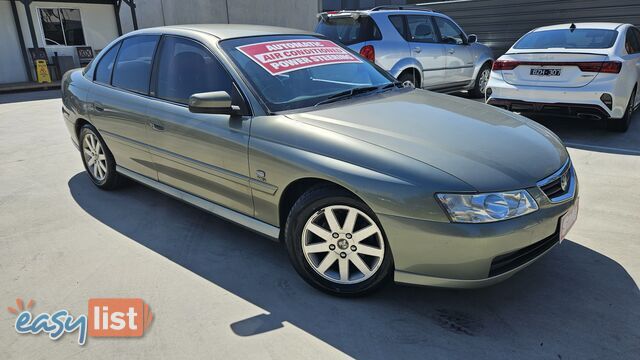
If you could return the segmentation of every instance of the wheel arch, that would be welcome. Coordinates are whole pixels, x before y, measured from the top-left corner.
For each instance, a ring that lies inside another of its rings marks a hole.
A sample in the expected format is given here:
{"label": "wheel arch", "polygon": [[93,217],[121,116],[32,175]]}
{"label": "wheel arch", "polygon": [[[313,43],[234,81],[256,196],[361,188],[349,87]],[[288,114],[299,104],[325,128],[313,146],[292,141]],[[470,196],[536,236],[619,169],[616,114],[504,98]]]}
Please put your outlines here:
{"label": "wheel arch", "polygon": [[321,187],[334,187],[339,188],[348,192],[356,199],[361,201],[371,208],[364,199],[348,188],[334,181],[316,177],[303,177],[295,180],[288,184],[284,189],[280,197],[278,207],[280,226],[280,239],[283,240],[285,226],[287,218],[295,202],[306,192],[311,189]]}

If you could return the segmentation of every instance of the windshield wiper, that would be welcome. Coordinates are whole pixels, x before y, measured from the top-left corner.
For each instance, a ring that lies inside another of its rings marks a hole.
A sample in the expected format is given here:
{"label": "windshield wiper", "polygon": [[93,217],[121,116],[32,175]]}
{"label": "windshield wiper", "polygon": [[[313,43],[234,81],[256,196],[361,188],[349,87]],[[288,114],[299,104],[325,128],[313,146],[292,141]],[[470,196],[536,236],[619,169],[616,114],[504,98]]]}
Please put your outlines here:
{"label": "windshield wiper", "polygon": [[[357,87],[346,91],[340,92],[330,96],[324,100],[320,101],[313,106],[316,106],[329,103],[346,99],[350,98],[356,95],[374,91],[381,88],[378,86],[368,86],[366,87]],[[388,84],[391,85],[393,84]]]}

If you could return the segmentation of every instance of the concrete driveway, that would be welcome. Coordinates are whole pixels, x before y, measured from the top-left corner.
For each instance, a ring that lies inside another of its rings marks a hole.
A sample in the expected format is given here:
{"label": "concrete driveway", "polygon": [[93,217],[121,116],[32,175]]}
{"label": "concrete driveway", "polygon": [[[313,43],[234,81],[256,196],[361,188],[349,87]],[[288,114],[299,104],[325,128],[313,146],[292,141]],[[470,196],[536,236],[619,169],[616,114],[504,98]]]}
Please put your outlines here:
{"label": "concrete driveway", "polygon": [[[366,359],[543,359],[637,359],[640,352],[640,169],[640,116],[636,117],[628,134],[610,134],[598,123],[553,119],[541,121],[572,146],[570,151],[581,181],[581,204],[579,220],[566,241],[530,267],[502,284],[479,290],[447,290],[392,285],[367,298],[341,299],[328,296],[309,287],[294,272],[281,245],[135,183],[115,192],[98,191],[83,172],[79,155],[69,140],[60,112],[61,103],[55,91],[0,96],[0,306],[0,359],[37,358],[114,358],[319,359],[352,357]],[[143,338],[89,338],[84,346],[77,345],[77,334],[68,334],[55,342],[43,335],[18,335],[12,327],[16,316],[5,310],[18,297],[35,300],[34,313],[66,309],[76,315],[87,312],[87,299],[98,297],[139,297],[149,304],[156,318]]]}

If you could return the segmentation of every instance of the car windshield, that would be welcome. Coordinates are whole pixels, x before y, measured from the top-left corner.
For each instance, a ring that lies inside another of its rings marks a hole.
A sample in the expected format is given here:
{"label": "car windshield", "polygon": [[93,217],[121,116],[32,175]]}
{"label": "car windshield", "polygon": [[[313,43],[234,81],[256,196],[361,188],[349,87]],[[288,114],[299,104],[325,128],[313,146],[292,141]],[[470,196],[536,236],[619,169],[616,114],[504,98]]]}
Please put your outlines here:
{"label": "car windshield", "polygon": [[394,83],[394,79],[376,66],[356,54],[329,40],[307,35],[285,35],[281,36],[265,36],[233,39],[222,41],[220,45],[242,72],[246,79],[272,112],[284,111],[307,107],[351,95],[381,88]]}
{"label": "car windshield", "polygon": [[617,37],[618,32],[614,30],[598,29],[576,29],[572,31],[571,29],[560,29],[558,30],[549,30],[532,32],[526,35],[518,41],[514,47],[516,49],[539,49],[560,48],[597,49],[604,49],[612,47]]}

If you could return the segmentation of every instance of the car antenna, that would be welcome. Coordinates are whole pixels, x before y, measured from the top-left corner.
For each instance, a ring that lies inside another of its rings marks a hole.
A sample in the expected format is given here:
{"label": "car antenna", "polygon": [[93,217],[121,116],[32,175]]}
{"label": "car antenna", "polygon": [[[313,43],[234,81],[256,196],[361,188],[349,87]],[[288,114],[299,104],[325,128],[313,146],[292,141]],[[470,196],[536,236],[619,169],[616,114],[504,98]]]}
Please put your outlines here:
{"label": "car antenna", "polygon": [[570,31],[573,32],[576,30],[576,26],[575,23],[572,23],[570,27]]}

